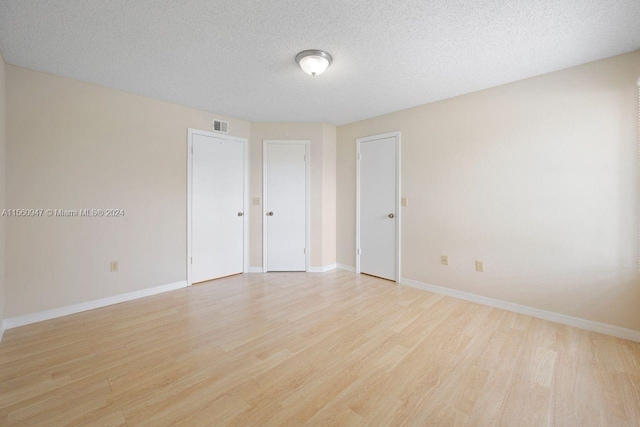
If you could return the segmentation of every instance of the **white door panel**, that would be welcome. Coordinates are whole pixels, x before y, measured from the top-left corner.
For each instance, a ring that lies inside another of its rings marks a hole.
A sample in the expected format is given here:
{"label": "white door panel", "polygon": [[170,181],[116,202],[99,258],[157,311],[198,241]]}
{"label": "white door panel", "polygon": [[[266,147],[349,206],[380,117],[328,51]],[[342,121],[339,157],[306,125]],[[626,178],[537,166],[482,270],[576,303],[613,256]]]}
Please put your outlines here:
{"label": "white door panel", "polygon": [[360,272],[396,281],[396,223],[399,215],[396,211],[397,195],[397,157],[396,137],[387,138],[360,142]]}
{"label": "white door panel", "polygon": [[244,240],[244,171],[245,143],[221,139],[194,133],[192,142],[193,146],[192,163],[192,236],[191,240],[192,250],[192,282],[196,283],[243,272]]}
{"label": "white door panel", "polygon": [[306,271],[306,256],[305,252],[306,240],[306,165],[305,160],[306,148],[304,144],[281,143],[266,143],[266,192],[265,196],[266,250],[266,262],[265,271]]}

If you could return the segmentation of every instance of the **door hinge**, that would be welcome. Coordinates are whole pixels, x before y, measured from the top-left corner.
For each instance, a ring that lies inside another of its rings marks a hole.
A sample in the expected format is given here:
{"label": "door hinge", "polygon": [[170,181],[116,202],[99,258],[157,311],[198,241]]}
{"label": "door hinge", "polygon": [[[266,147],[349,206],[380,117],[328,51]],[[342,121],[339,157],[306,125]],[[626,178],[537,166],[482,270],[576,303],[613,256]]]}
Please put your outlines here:
{"label": "door hinge", "polygon": [[358,153],[357,159],[360,160],[361,160],[361,153]]}
{"label": "door hinge", "polygon": [[193,152],[193,144],[191,147],[191,152],[193,155],[194,150]]}
{"label": "door hinge", "polygon": [[357,255],[361,255],[361,250],[359,247],[357,250]]}
{"label": "door hinge", "polygon": [[190,261],[192,265],[193,263],[193,259],[191,256]]}
{"label": "door hinge", "polygon": [[306,253],[306,248],[304,248],[303,251],[306,256],[307,251]]}
{"label": "door hinge", "polygon": [[306,155],[303,155],[303,161],[306,162]]}

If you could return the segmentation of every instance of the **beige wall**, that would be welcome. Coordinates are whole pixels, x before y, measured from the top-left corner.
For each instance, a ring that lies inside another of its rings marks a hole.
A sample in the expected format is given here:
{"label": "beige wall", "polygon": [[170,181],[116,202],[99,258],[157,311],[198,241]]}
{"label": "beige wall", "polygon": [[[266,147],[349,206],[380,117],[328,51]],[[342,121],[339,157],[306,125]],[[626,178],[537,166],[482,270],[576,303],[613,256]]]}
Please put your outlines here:
{"label": "beige wall", "polygon": [[[311,164],[310,178],[311,206],[310,226],[311,230],[310,243],[310,267],[321,267],[335,263],[335,231],[330,231],[335,229],[335,178],[331,178],[332,168],[335,169],[335,140],[336,130],[335,126],[318,123],[251,123],[251,174],[250,194],[252,198],[260,198],[261,206],[251,206],[250,231],[250,266],[255,267],[262,267],[262,243],[263,161],[263,140],[309,140]],[[323,191],[326,185],[328,191]]]}
{"label": "beige wall", "polygon": [[[71,209],[86,208],[120,208],[125,210],[125,218],[10,218],[6,243],[13,249],[7,254],[7,317],[13,317],[185,280],[186,272],[186,129],[190,127],[207,130],[211,128],[212,114],[98,86],[8,65],[8,183],[7,206],[13,208]],[[255,123],[214,115],[230,122],[230,134],[250,139],[251,171],[251,196],[262,198],[262,139],[309,139],[311,144],[311,267],[320,267],[335,264],[336,252],[335,197],[336,129],[333,125],[306,123]],[[251,266],[262,266],[262,225],[261,206],[251,206]],[[119,273],[109,273],[109,262],[119,260]]]}
{"label": "beige wall", "polygon": [[[336,128],[332,125],[308,123],[254,123],[217,116],[230,121],[230,134],[251,139],[251,196],[262,198],[262,140],[267,139],[311,139],[312,225],[311,266],[354,265],[355,205],[355,138],[395,130],[402,131],[403,195],[409,198],[409,206],[403,209],[403,277],[597,321],[640,330],[637,220],[639,213],[636,79],[640,74],[640,52],[633,53]],[[7,208],[123,208],[126,218],[9,218],[6,233],[6,318],[186,280],[186,127],[210,129],[212,114],[85,83],[7,65],[6,204]],[[262,266],[262,206],[251,206],[251,266]],[[476,273],[473,269],[475,259],[484,260],[486,273]],[[119,260],[120,272],[109,274],[109,261]],[[450,267],[439,265],[440,254],[450,255]]]}
{"label": "beige wall", "polygon": [[[103,87],[7,65],[7,206],[11,208],[119,208],[125,210],[125,218],[9,218],[7,230],[7,257],[6,318],[186,280],[186,144],[188,127],[211,130],[212,114]],[[215,115],[230,122],[230,132],[237,136],[249,138],[250,123]],[[119,260],[119,273],[109,273],[109,262]]]}
{"label": "beige wall", "polygon": [[[391,131],[402,131],[402,195],[409,198],[409,205],[402,210],[402,276],[411,279],[592,320],[640,330],[640,283],[638,271],[638,206],[640,201],[638,179],[638,92],[635,82],[640,74],[640,51],[344,126],[338,127],[337,209],[338,225],[338,263],[355,265],[355,138]],[[474,260],[484,260],[486,273],[474,272]],[[440,266],[440,254],[449,255],[449,267]]]}
{"label": "beige wall", "polygon": [[322,249],[322,266],[331,266],[336,263],[336,173],[337,151],[337,129],[334,125],[323,124],[323,149],[322,154],[323,158],[322,169],[322,204],[323,220]]}
{"label": "beige wall", "polygon": [[[0,52],[0,212],[5,208],[5,192],[6,170],[5,156],[6,138],[6,124],[5,120],[6,104],[6,65]],[[0,215],[0,330],[1,330],[4,317],[5,299],[5,218]]]}

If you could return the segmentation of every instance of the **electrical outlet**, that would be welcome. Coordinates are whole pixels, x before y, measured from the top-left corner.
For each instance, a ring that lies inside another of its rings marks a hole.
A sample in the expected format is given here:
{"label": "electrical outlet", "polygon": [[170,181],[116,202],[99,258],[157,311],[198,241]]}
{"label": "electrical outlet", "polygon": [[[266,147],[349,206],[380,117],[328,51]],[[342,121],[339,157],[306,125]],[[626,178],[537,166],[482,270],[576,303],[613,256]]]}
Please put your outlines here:
{"label": "electrical outlet", "polygon": [[119,264],[118,266],[118,261],[112,261],[110,264],[110,272],[118,272]]}
{"label": "electrical outlet", "polygon": [[406,197],[402,197],[401,200],[401,206],[406,207],[407,207],[409,202],[408,203],[408,198]]}
{"label": "electrical outlet", "polygon": [[445,266],[447,266],[449,265],[448,260],[448,256],[446,255],[442,255],[441,258],[441,264]]}
{"label": "electrical outlet", "polygon": [[479,272],[484,272],[484,262],[482,261],[476,261],[475,263],[476,271]]}

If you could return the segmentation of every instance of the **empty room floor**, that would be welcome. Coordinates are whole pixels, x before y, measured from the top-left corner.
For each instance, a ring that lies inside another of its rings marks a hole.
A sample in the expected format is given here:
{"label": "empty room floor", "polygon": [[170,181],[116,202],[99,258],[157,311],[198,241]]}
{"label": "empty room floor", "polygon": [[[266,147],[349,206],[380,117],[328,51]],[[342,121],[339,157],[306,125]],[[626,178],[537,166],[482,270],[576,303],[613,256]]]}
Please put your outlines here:
{"label": "empty room floor", "polygon": [[640,344],[399,285],[383,280],[338,270],[322,274],[292,273],[251,274],[235,276],[176,291],[6,331],[0,350],[0,425],[104,425],[398,425],[640,425]]}

